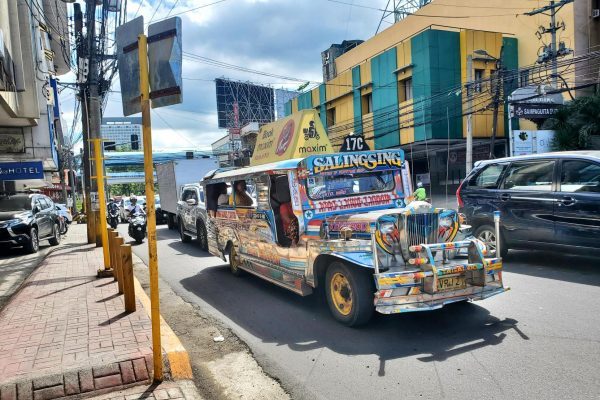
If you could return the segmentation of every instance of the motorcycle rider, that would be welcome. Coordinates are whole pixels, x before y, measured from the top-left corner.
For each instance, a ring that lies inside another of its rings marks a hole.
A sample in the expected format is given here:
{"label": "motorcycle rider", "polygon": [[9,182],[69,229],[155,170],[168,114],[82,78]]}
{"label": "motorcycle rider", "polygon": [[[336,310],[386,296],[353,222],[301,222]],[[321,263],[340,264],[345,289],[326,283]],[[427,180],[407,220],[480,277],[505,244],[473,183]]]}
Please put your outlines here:
{"label": "motorcycle rider", "polygon": [[145,215],[145,213],[142,207],[140,207],[137,203],[137,197],[131,195],[130,200],[130,205],[127,206],[126,210],[128,214],[130,217],[139,214]]}
{"label": "motorcycle rider", "polygon": [[108,202],[107,207],[108,212],[107,215],[107,219],[112,228],[116,228],[116,226],[118,223],[119,206],[117,204],[114,198],[115,197],[111,197]]}

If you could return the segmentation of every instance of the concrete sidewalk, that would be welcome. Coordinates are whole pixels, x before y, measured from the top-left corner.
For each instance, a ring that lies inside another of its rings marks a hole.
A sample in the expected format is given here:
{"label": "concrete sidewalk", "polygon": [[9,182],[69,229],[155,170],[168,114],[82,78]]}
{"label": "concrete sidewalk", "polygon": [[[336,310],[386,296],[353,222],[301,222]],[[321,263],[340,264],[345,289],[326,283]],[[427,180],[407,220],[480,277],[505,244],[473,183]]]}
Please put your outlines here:
{"label": "concrete sidewalk", "polygon": [[98,394],[150,381],[152,376],[151,322],[141,303],[137,299],[137,312],[125,313],[122,296],[118,295],[117,283],[111,278],[96,278],[96,270],[102,267],[102,253],[92,245],[87,245],[85,225],[73,225],[62,245],[43,260],[37,270],[30,276],[21,289],[0,313],[0,399],[49,399],[79,394]]}

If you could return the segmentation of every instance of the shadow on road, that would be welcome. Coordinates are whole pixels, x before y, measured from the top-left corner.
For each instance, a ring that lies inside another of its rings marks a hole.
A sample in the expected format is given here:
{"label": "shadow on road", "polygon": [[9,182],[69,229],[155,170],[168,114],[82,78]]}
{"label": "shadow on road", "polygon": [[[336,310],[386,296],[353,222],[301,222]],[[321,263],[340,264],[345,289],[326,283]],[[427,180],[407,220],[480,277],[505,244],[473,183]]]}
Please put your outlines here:
{"label": "shadow on road", "polygon": [[515,319],[500,319],[490,314],[487,309],[472,303],[453,304],[437,311],[418,313],[410,313],[390,316],[376,315],[368,325],[359,329],[347,328],[334,321],[319,293],[303,298],[253,276],[247,274],[240,278],[233,277],[226,266],[204,268],[197,275],[181,280],[183,287],[208,303],[241,327],[264,342],[287,346],[294,351],[306,351],[323,348],[327,348],[339,354],[352,355],[378,355],[380,362],[379,376],[385,376],[385,361],[417,355],[421,362],[443,361],[453,356],[484,347],[501,345],[509,330],[515,330],[523,340],[529,340],[528,336],[519,330]]}
{"label": "shadow on road", "polygon": [[508,272],[522,274],[536,277],[552,279],[588,285],[600,286],[600,257],[595,258],[563,253],[556,253],[545,251],[541,251],[529,250],[525,251],[511,250],[504,261],[504,270]]}

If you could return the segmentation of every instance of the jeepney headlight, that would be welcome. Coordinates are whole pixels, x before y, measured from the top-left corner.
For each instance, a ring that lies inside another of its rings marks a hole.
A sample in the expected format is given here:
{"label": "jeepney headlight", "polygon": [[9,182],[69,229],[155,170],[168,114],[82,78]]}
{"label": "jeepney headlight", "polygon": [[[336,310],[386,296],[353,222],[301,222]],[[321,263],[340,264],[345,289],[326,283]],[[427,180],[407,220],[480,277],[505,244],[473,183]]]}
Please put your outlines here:
{"label": "jeepney headlight", "polygon": [[342,239],[347,241],[351,239],[353,232],[352,228],[345,226],[340,229],[340,236]]}
{"label": "jeepney headlight", "polygon": [[385,235],[393,232],[395,228],[395,224],[392,222],[385,222],[380,224],[379,229],[382,234]]}
{"label": "jeepney headlight", "polygon": [[446,217],[441,217],[439,220],[439,225],[442,227],[448,228],[453,226],[454,222],[454,219],[450,216],[444,216]]}

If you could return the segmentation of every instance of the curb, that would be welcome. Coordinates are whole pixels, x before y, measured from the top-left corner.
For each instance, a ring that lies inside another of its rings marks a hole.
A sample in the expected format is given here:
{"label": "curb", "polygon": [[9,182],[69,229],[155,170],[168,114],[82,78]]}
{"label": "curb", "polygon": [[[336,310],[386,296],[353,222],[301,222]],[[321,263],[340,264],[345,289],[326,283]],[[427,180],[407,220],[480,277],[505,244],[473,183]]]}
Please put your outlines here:
{"label": "curb", "polygon": [[[166,354],[170,370],[172,380],[189,380],[193,379],[193,375],[188,353],[177,336],[161,315],[160,317],[161,337],[161,342],[163,350]],[[151,303],[150,299],[144,290],[139,281],[134,274],[134,283],[136,296],[143,306],[147,314],[151,319]],[[133,265],[139,264],[143,265],[147,268],[146,264],[136,255],[132,253]]]}

